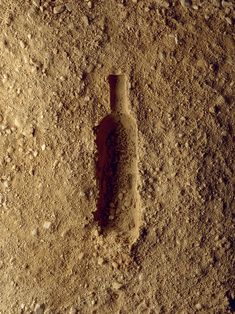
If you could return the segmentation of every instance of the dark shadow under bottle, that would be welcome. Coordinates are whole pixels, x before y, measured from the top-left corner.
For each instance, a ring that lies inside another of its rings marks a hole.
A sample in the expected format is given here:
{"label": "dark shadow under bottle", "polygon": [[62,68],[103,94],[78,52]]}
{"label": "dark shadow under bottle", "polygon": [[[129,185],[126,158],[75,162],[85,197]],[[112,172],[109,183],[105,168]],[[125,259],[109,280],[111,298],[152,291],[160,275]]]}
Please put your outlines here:
{"label": "dark shadow under bottle", "polygon": [[95,213],[95,218],[99,223],[101,227],[106,227],[109,223],[109,217],[111,214],[111,207],[115,200],[118,183],[119,163],[120,159],[119,144],[118,136],[119,130],[118,131],[119,126],[118,123],[113,116],[109,115],[104,118],[101,122],[97,129],[96,146],[97,144],[98,159],[96,165],[96,174],[99,186],[99,196],[97,204],[97,209]]}

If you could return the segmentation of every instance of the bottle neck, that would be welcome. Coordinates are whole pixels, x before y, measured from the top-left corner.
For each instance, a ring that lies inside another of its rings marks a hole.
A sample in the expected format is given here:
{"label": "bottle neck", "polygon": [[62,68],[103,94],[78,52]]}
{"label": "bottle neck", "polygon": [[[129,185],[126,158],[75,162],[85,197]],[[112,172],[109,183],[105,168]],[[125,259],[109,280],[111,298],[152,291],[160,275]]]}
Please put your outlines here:
{"label": "bottle neck", "polygon": [[110,75],[108,79],[109,79],[110,89],[110,103],[111,111],[114,113],[124,113],[128,111],[127,91],[126,80],[126,76],[124,75]]}

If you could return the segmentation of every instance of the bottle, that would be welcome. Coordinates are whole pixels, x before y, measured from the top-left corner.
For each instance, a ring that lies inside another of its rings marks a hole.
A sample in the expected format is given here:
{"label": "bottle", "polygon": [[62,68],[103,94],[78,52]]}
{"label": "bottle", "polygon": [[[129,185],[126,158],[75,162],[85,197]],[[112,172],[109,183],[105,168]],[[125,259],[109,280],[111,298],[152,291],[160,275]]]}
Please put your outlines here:
{"label": "bottle", "polygon": [[97,144],[98,158],[96,167],[99,190],[99,195],[95,217],[104,233],[111,230],[115,232],[127,242],[132,245],[137,239],[139,235],[140,221],[140,199],[138,191],[139,180],[138,171],[138,154],[137,125],[135,120],[130,114],[128,101],[126,75],[109,75],[110,93],[110,101],[111,113],[102,120],[97,129],[96,146]]}

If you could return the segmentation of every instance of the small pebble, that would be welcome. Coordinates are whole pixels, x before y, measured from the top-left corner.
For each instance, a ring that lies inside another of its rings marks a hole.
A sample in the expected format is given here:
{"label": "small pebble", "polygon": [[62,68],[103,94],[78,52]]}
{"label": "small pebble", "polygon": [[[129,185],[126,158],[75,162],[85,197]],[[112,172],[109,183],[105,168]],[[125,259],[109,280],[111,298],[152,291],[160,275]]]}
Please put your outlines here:
{"label": "small pebble", "polygon": [[209,112],[211,113],[215,113],[215,107],[213,106],[209,108]]}
{"label": "small pebble", "polygon": [[20,306],[20,309],[23,310],[25,309],[25,304],[22,303]]}
{"label": "small pebble", "polygon": [[91,304],[93,307],[96,303],[96,300],[92,299],[94,300],[91,300]]}
{"label": "small pebble", "polygon": [[2,184],[4,188],[8,188],[9,186],[9,185],[8,181],[3,181]]}
{"label": "small pebble", "polygon": [[19,43],[20,46],[23,50],[26,46],[24,42],[20,40]]}
{"label": "small pebble", "polygon": [[0,269],[3,268],[4,264],[3,261],[0,260]]}
{"label": "small pebble", "polygon": [[82,252],[78,255],[78,259],[81,260],[83,259],[84,255],[84,253]]}
{"label": "small pebble", "polygon": [[68,12],[72,12],[73,8],[72,3],[67,3],[66,5],[65,3],[66,9]]}
{"label": "small pebble", "polygon": [[233,6],[232,0],[231,2],[223,0],[222,1],[221,3],[223,8],[232,8]]}
{"label": "small pebble", "polygon": [[117,269],[118,268],[118,264],[117,263],[113,261],[112,263],[112,267],[115,269]]}
{"label": "small pebble", "polygon": [[144,276],[143,277],[143,273],[140,273],[138,277],[139,281],[142,281]]}
{"label": "small pebble", "polygon": [[118,195],[118,199],[121,200],[123,199],[123,193],[119,193]]}
{"label": "small pebble", "polygon": [[176,34],[174,37],[176,45],[178,44],[178,36]]}
{"label": "small pebble", "polygon": [[190,7],[192,3],[191,0],[180,0],[181,5],[186,8],[189,8]]}
{"label": "small pebble", "polygon": [[69,313],[70,314],[77,314],[78,312],[76,308],[75,307],[71,307]]}
{"label": "small pebble", "polygon": [[58,5],[54,7],[53,12],[55,14],[59,14],[63,12],[64,12],[65,8],[66,7],[62,4],[63,5]]}
{"label": "small pebble", "polygon": [[7,74],[3,74],[3,76],[2,81],[4,85],[8,80],[9,78]]}
{"label": "small pebble", "polygon": [[216,100],[216,104],[220,105],[224,104],[225,100],[223,96],[221,95],[219,96],[218,96]]}
{"label": "small pebble", "polygon": [[86,27],[89,25],[89,21],[88,17],[84,15],[84,17],[83,15],[81,19],[82,21]]}
{"label": "small pebble", "polygon": [[38,230],[37,229],[33,229],[31,232],[32,237],[33,236],[37,236],[38,234]]}
{"label": "small pebble", "polygon": [[191,7],[195,10],[198,10],[200,8],[196,5],[194,5]]}
{"label": "small pebble", "polygon": [[228,17],[225,17],[226,22],[230,25],[232,25],[232,19]]}
{"label": "small pebble", "polygon": [[44,305],[42,304],[36,304],[34,309],[34,313],[37,314],[43,314],[44,312]]}
{"label": "small pebble", "polygon": [[46,145],[44,144],[43,143],[41,147],[42,151],[45,151]]}
{"label": "small pebble", "polygon": [[8,156],[5,158],[5,160],[8,164],[9,163],[13,160]]}
{"label": "small pebble", "polygon": [[50,229],[52,223],[48,221],[46,221],[43,225],[44,228],[46,229]]}
{"label": "small pebble", "polygon": [[92,2],[90,1],[88,1],[87,6],[88,4],[88,8],[92,8]]}
{"label": "small pebble", "polygon": [[39,8],[41,3],[41,0],[34,0],[32,1],[33,5],[34,5]]}
{"label": "small pebble", "polygon": [[195,306],[195,307],[197,310],[201,310],[202,309],[202,305],[199,303],[198,302]]}
{"label": "small pebble", "polygon": [[163,62],[165,58],[165,54],[163,52],[159,51],[158,56],[161,62]]}
{"label": "small pebble", "polygon": [[98,265],[103,265],[104,263],[104,259],[101,257],[99,257],[98,260]]}
{"label": "small pebble", "polygon": [[169,0],[163,0],[165,1],[162,0],[160,4],[162,7],[167,9],[167,7],[168,9],[170,5],[168,1]]}
{"label": "small pebble", "polygon": [[114,282],[113,282],[112,286],[114,290],[119,290],[122,286],[122,284],[116,281]]}
{"label": "small pebble", "polygon": [[38,151],[34,151],[33,154],[34,157],[37,157],[38,155]]}

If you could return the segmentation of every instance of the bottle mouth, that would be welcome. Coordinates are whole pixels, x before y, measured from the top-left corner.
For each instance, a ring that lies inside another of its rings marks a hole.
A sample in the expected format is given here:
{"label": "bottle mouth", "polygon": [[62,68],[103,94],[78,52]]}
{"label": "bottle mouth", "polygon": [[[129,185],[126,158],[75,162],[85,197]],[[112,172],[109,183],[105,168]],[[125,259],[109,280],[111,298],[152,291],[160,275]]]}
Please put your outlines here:
{"label": "bottle mouth", "polygon": [[126,75],[124,74],[111,74],[108,76],[108,80],[110,85],[114,85],[120,83],[121,81],[125,81],[126,77]]}
{"label": "bottle mouth", "polygon": [[126,75],[122,74],[117,75],[112,74],[108,76],[108,79],[110,87],[110,103],[111,111],[121,112],[127,110],[127,105],[126,86]]}

